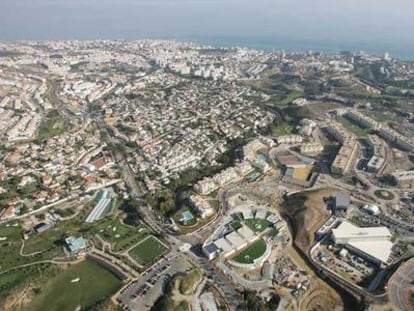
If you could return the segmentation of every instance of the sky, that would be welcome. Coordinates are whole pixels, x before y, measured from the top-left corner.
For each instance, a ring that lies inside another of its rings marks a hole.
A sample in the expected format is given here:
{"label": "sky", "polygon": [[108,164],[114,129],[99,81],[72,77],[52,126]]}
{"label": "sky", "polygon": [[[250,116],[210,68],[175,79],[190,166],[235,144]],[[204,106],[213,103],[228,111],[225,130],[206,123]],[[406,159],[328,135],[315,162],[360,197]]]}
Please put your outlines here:
{"label": "sky", "polygon": [[223,0],[0,0],[0,40],[15,40],[32,39],[36,40],[97,39],[119,38],[128,39],[153,38],[235,37],[244,38],[266,38],[304,41],[325,42],[364,46],[379,45],[396,49],[412,48],[414,57],[414,20],[413,16],[414,0]]}

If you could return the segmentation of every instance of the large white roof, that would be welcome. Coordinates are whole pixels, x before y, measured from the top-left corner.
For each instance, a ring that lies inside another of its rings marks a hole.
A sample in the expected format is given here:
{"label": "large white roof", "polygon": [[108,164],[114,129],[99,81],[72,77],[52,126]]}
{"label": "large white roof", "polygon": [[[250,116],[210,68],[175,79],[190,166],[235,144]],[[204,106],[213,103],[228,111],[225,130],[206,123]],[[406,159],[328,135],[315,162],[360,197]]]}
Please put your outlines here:
{"label": "large white roof", "polygon": [[353,247],[360,250],[365,253],[385,263],[386,263],[392,251],[393,243],[390,241],[385,240],[381,240],[379,241],[361,241],[349,242],[348,244]]}
{"label": "large white roof", "polygon": [[233,251],[234,251],[234,249],[230,243],[225,239],[223,238],[221,238],[217,240],[213,243],[219,248],[222,249],[225,254],[227,254]]}
{"label": "large white roof", "polygon": [[332,230],[333,233],[336,239],[350,239],[354,238],[358,240],[365,239],[369,240],[371,238],[381,238],[379,237],[390,238],[391,234],[387,227],[358,227],[347,221],[343,221],[337,228]]}
{"label": "large white roof", "polygon": [[237,231],[239,235],[243,237],[246,241],[250,241],[249,242],[255,238],[255,234],[254,233],[250,228],[245,225],[244,225]]}
{"label": "large white roof", "polygon": [[356,249],[358,249],[364,253],[385,263],[390,256],[393,244],[390,240],[391,234],[388,228],[384,227],[358,227],[351,223],[344,220],[337,228],[332,230],[334,236],[336,240],[346,244]]}
{"label": "large white roof", "polygon": [[233,231],[225,236],[226,240],[230,242],[230,243],[235,249],[239,249],[245,245],[246,243],[243,239],[237,232]]}

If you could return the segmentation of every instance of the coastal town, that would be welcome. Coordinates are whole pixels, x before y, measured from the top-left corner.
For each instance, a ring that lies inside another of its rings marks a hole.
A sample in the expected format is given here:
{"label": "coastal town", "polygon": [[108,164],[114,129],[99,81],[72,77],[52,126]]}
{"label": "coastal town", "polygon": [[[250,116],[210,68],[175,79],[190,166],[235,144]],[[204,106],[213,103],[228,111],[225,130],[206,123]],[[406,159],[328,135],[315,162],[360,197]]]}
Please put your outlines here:
{"label": "coastal town", "polygon": [[411,310],[414,306],[414,190],[414,63],[396,59],[387,53],[381,56],[344,51],[339,53],[262,51],[240,47],[224,48],[176,41],[146,40],[136,41],[103,40],[0,43],[0,310],[44,310],[51,297],[58,296],[63,310],[334,310],[339,309],[392,310]]}

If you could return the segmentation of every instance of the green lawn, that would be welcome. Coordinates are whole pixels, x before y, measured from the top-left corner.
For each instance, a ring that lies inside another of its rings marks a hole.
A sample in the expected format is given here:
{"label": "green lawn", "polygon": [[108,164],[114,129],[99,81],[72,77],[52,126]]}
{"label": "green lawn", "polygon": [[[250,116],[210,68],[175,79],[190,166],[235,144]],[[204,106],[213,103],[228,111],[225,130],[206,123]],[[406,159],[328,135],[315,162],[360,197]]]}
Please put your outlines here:
{"label": "green lawn", "polygon": [[102,239],[111,244],[114,251],[119,252],[124,251],[138,242],[144,238],[148,233],[148,229],[144,226],[137,227],[133,227],[125,225],[118,219],[107,218],[107,219],[102,220],[92,227],[92,232],[99,235]]}
{"label": "green lawn", "polygon": [[253,263],[255,259],[259,258],[261,256],[265,253],[266,249],[266,242],[263,240],[258,240],[246,249],[234,257],[233,256],[233,260],[240,263],[249,264]]}
{"label": "green lawn", "polygon": [[291,105],[285,108],[284,110],[292,119],[299,120],[305,118],[317,118],[322,116],[322,114],[330,110],[343,107],[341,104],[328,102],[324,102],[322,103],[311,103],[303,106],[299,106]]}
{"label": "green lawn", "polygon": [[303,96],[303,92],[294,90],[292,90],[281,100],[277,102],[277,106],[282,107],[289,105],[291,103],[298,98],[299,98]]}
{"label": "green lawn", "polygon": [[55,235],[53,229],[50,229],[50,236],[47,231],[41,235],[36,236],[25,241],[25,246],[23,250],[24,254],[42,251],[42,253],[24,257],[20,255],[20,248],[22,244],[22,241],[20,237],[20,227],[7,227],[7,225],[2,225],[0,228],[1,236],[7,237],[5,241],[0,241],[0,272],[19,265],[26,264],[31,262],[54,258],[55,257],[64,255],[61,244],[59,242],[58,235]]}
{"label": "green lawn", "polygon": [[66,120],[59,114],[57,110],[54,110],[48,113],[48,114],[39,126],[38,139],[42,140],[50,138],[61,134],[64,133],[67,127]]}
{"label": "green lawn", "polygon": [[245,223],[249,228],[255,232],[262,232],[269,227],[270,223],[267,220],[263,219],[249,219],[245,220]]}
{"label": "green lawn", "polygon": [[237,230],[236,231],[243,226],[242,225],[239,221],[234,221],[230,223],[231,228],[233,228],[233,230]]}
{"label": "green lawn", "polygon": [[14,223],[9,223],[1,225],[0,228],[0,241],[17,241],[21,239],[22,228],[21,227],[17,222],[12,222]]}
{"label": "green lawn", "polygon": [[294,130],[295,129],[293,125],[285,123],[286,122],[282,122],[277,124],[272,125],[272,134],[275,136],[279,136],[292,134]]}
{"label": "green lawn", "polygon": [[151,236],[139,244],[128,253],[140,263],[145,265],[153,262],[160,256],[168,250],[163,244],[161,244],[155,237]]}
{"label": "green lawn", "polygon": [[364,111],[363,113],[366,115],[379,122],[397,121],[398,119],[398,117],[394,114],[390,113],[386,113],[370,111]]}
{"label": "green lawn", "polygon": [[54,274],[55,269],[51,264],[47,263],[43,263],[30,266],[11,271],[7,273],[0,275],[0,302],[2,297],[6,297],[15,288],[21,286],[25,283],[35,281],[46,282],[49,277]]}
{"label": "green lawn", "polygon": [[381,199],[386,200],[393,200],[395,196],[394,195],[392,192],[382,189],[381,189],[374,191],[375,196],[376,196]]}
{"label": "green lawn", "polygon": [[[30,311],[41,311],[45,310],[52,311],[74,311],[79,305],[82,311],[99,301],[106,299],[117,291],[121,286],[121,281],[113,274],[94,262],[90,261],[86,261],[72,266],[55,277],[50,279],[42,286],[40,294],[34,298],[29,307]],[[72,283],[71,280],[80,278],[80,281]]]}
{"label": "green lawn", "polygon": [[366,129],[362,128],[355,124],[350,121],[342,116],[337,116],[335,120],[342,124],[345,128],[360,137],[366,137],[370,130],[371,129]]}

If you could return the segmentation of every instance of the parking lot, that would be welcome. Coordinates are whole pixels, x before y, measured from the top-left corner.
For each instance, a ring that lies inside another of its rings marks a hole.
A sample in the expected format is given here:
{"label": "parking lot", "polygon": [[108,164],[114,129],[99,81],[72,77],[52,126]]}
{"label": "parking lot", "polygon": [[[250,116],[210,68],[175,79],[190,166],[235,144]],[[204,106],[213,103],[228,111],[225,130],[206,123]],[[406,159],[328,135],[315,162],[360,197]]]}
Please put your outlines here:
{"label": "parking lot", "polygon": [[355,254],[349,251],[344,251],[341,254],[343,247],[339,247],[330,243],[328,244],[322,244],[316,249],[314,253],[316,256],[317,260],[329,269],[333,271],[342,277],[353,283],[361,284],[368,279],[375,273],[377,268],[376,266]]}
{"label": "parking lot", "polygon": [[164,258],[143,273],[142,273],[141,278],[131,283],[121,291],[116,300],[123,309],[128,311],[131,310],[148,310],[154,303],[163,293],[171,277],[177,273],[191,269],[191,266],[187,262],[177,255],[169,255]]}

